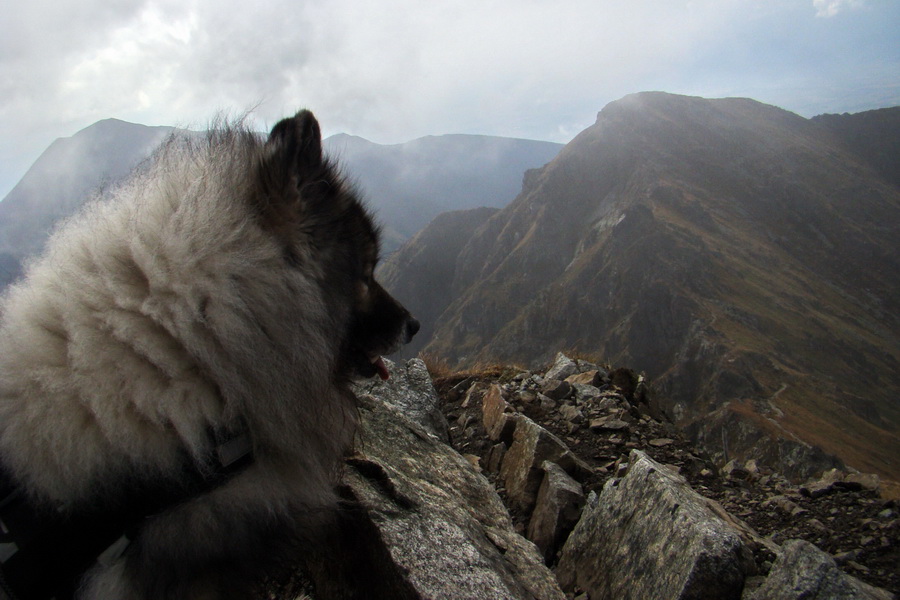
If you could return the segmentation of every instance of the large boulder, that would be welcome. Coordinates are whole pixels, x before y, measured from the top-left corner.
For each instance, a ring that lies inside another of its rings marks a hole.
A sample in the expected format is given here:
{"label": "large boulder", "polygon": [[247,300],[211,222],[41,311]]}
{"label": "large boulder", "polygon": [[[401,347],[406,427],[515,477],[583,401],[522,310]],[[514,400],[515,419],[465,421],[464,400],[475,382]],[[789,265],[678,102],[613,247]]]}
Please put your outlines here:
{"label": "large boulder", "polygon": [[[360,396],[361,423],[356,455],[350,458],[343,479],[346,494],[360,507],[362,526],[357,528],[355,549],[368,555],[365,560],[377,574],[377,581],[368,580],[373,598],[471,600],[563,600],[564,596],[535,546],[515,532],[508,512],[490,484],[471,464],[426,428],[408,419],[403,411],[372,396]],[[364,591],[352,597],[368,597]]]}
{"label": "large boulder", "polygon": [[577,587],[588,593],[591,600],[644,600],[648,598],[739,600],[746,575],[755,571],[753,557],[736,530],[710,510],[705,500],[688,486],[684,479],[636,449],[629,455],[629,467],[624,477],[607,481],[599,497],[591,496],[580,520],[563,548],[557,575],[564,590],[571,591]]}
{"label": "large boulder", "polygon": [[527,530],[527,538],[535,543],[548,565],[552,562],[561,546],[578,521],[585,501],[585,497],[581,485],[573,479],[556,463],[545,461],[541,467],[544,472],[544,477],[539,489],[535,508],[531,515]]}
{"label": "large boulder", "polygon": [[838,567],[833,558],[810,543],[802,540],[790,540],[784,543],[768,576],[761,586],[746,595],[744,600],[890,600],[894,596],[885,590],[872,587],[845,573]]}
{"label": "large boulder", "polygon": [[554,462],[570,474],[584,473],[589,471],[590,467],[573,453],[563,441],[524,415],[516,414],[511,418],[515,423],[512,442],[503,459],[500,470],[500,477],[504,484],[511,505],[524,513],[530,513],[535,505],[539,489],[545,473],[541,468],[544,461]]}

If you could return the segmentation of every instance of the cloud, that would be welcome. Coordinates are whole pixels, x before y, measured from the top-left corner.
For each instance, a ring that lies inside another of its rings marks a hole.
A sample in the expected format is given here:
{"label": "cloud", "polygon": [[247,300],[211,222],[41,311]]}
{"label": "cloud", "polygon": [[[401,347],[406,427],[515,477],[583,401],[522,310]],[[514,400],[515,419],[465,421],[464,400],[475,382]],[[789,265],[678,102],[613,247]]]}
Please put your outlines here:
{"label": "cloud", "polygon": [[[260,129],[303,106],[315,110],[327,133],[347,132],[386,144],[435,133],[480,133],[566,141],[593,121],[598,110],[608,102],[632,92],[653,89],[713,96],[722,92],[742,94],[784,81],[795,84],[802,69],[825,81],[835,63],[836,42],[808,36],[812,25],[829,36],[847,19],[814,19],[808,0],[572,0],[562,3],[545,0],[375,0],[259,0],[250,11],[243,0],[11,0],[0,26],[0,165],[26,166],[57,136],[70,134],[102,118],[115,117],[140,123],[202,127],[219,110],[238,113],[251,108]],[[816,13],[826,16],[859,6],[862,0],[815,0]],[[880,3],[877,8],[883,22],[896,22],[896,10]],[[857,37],[844,35],[843,48],[855,48]],[[876,52],[889,56],[876,43],[867,43]]]}
{"label": "cloud", "polygon": [[812,0],[816,11],[816,16],[827,18],[833,17],[839,13],[847,10],[851,10],[861,8],[864,4],[864,0]]}

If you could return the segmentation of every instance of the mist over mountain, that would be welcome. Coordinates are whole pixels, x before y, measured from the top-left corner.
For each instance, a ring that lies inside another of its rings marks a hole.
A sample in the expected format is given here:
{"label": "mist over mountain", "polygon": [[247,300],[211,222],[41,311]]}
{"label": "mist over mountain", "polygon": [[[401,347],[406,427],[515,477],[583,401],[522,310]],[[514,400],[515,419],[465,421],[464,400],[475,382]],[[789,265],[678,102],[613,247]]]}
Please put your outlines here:
{"label": "mist over mountain", "polygon": [[[479,206],[503,206],[515,197],[521,186],[522,173],[527,169],[543,165],[553,158],[563,146],[555,143],[486,136],[462,135],[431,136],[396,145],[379,145],[357,137],[340,134],[324,140],[325,151],[338,159],[343,169],[356,182],[384,228],[383,252],[389,253],[442,212]],[[55,223],[74,212],[97,191],[122,179],[154,150],[174,129],[170,127],[150,127],[109,119],[88,127],[71,137],[58,139],[42,154],[22,179],[0,204],[0,289],[17,276],[23,259],[40,251]]]}
{"label": "mist over mountain", "polygon": [[356,179],[384,227],[383,252],[389,253],[424,227],[441,212],[486,206],[498,208],[504,206],[515,197],[521,187],[522,175],[525,170],[542,166],[554,158],[564,145],[549,142],[475,135],[453,135],[429,136],[394,145],[379,145],[358,137],[340,134],[324,140],[326,152],[336,157],[346,172]]}
{"label": "mist over mountain", "polygon": [[152,152],[173,129],[169,127],[148,127],[108,118],[95,124],[70,137],[57,139],[42,154],[0,204],[0,289],[19,273],[21,259],[39,252],[56,222],[73,213],[98,189],[120,180]]}
{"label": "mist over mountain", "polygon": [[[529,173],[519,196],[496,214],[475,216],[456,232],[452,257],[442,228],[425,231],[392,256],[381,272],[389,289],[414,312],[439,315],[424,350],[461,365],[496,359],[532,365],[549,362],[555,349],[570,348],[647,372],[666,411],[720,460],[744,455],[799,477],[833,464],[835,454],[852,467],[900,480],[900,382],[895,378],[900,366],[900,190],[891,176],[891,137],[855,133],[854,122],[878,131],[882,121],[894,122],[895,110],[817,121],[747,99],[712,100],[643,92],[612,103],[547,166]],[[451,276],[422,307],[414,285],[429,260]]]}

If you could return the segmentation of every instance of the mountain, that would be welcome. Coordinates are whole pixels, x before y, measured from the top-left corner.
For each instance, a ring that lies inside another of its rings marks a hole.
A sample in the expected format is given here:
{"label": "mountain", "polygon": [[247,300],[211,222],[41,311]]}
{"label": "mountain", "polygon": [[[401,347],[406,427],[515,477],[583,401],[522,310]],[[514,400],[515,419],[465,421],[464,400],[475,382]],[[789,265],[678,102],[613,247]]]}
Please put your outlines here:
{"label": "mountain", "polygon": [[[423,246],[446,248],[423,233],[391,257],[382,270],[387,287],[416,313],[439,313],[424,351],[458,365],[497,360],[533,365],[549,362],[553,349],[567,348],[646,371],[666,412],[719,460],[742,456],[758,459],[798,478],[836,463],[835,454],[850,466],[900,481],[900,380],[900,277],[900,190],[871,157],[832,127],[747,99],[714,100],[644,92],[609,104],[549,165],[527,174],[520,196],[474,229],[461,228],[458,254],[423,255]],[[442,284],[437,306],[419,306],[403,264],[426,264],[429,260],[454,276]]]}
{"label": "mountain", "polygon": [[813,117],[813,121],[829,129],[840,138],[845,145],[874,167],[884,178],[900,187],[900,107],[892,107],[852,114],[826,114]]}
{"label": "mountain", "polygon": [[376,272],[379,280],[390,282],[392,287],[402,291],[406,306],[415,306],[415,315],[422,325],[418,334],[402,351],[403,357],[416,357],[432,336],[436,326],[450,299],[460,292],[453,288],[455,263],[464,245],[474,232],[500,209],[482,207],[474,209],[441,213],[397,253],[383,263]]}
{"label": "mountain", "polygon": [[49,146],[0,204],[0,288],[18,275],[22,259],[39,251],[54,225],[60,219],[70,215],[89,198],[95,190],[120,180],[151,152],[173,129],[166,127],[147,127],[110,118],[94,124],[71,137],[58,139]]}
{"label": "mountain", "polygon": [[[520,187],[522,172],[529,168],[542,166],[554,157],[563,146],[555,143],[486,136],[462,135],[431,136],[396,145],[379,145],[360,138],[341,134],[324,140],[326,151],[339,159],[343,169],[356,181],[384,227],[384,252],[389,253],[442,212],[479,206],[501,207],[514,198]],[[169,127],[150,127],[109,119],[97,123],[68,138],[58,139],[43,153],[17,185],[0,204],[0,289],[17,276],[23,259],[39,251],[56,221],[71,214],[97,190],[120,180],[151,153],[174,129]]]}
{"label": "mountain", "polygon": [[324,140],[326,152],[336,157],[350,175],[359,182],[362,190],[384,226],[384,252],[389,253],[424,227],[441,212],[485,206],[502,207],[514,198],[520,189],[522,174],[527,169],[542,166],[554,158],[563,145],[549,142],[476,135],[453,135],[429,136],[394,145],[379,145],[358,137],[340,134]]}

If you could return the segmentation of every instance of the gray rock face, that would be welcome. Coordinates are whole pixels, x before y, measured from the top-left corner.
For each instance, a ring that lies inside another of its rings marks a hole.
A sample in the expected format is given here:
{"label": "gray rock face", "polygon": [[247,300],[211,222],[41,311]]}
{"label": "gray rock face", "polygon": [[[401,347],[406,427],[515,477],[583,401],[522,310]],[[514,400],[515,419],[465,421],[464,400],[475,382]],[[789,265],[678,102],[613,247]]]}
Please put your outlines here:
{"label": "gray rock face", "polygon": [[546,461],[554,462],[567,471],[574,472],[580,469],[590,469],[572,453],[563,441],[524,415],[516,415],[513,418],[516,424],[512,444],[504,457],[499,474],[505,484],[510,503],[526,513],[533,509],[543,477],[542,464]]}
{"label": "gray rock face", "polygon": [[545,374],[546,379],[564,380],[568,377],[578,372],[578,368],[576,362],[566,356],[562,353],[558,353],[551,368]]}
{"label": "gray rock face", "polygon": [[[596,600],[664,599],[785,600],[838,598],[887,599],[890,593],[869,586],[841,572],[834,561],[855,560],[855,550],[835,559],[804,542],[787,542],[783,548],[728,512],[729,508],[692,490],[672,466],[659,464],[638,450],[593,470],[562,441],[520,411],[538,403],[542,378],[522,374],[513,383],[475,382],[455,399],[461,406],[448,411],[454,426],[453,442],[464,452],[479,452],[461,455],[437,436],[447,428],[431,414],[438,404],[423,365],[414,360],[404,365],[389,365],[393,378],[386,384],[372,382],[359,388],[361,425],[356,455],[348,458],[343,480],[342,496],[356,507],[340,530],[337,551],[308,566],[318,600],[529,599],[563,600],[563,589],[574,598]],[[627,408],[632,402],[611,389],[614,407],[598,411],[600,402],[561,405],[584,411],[585,422],[603,413],[604,423],[618,415],[637,430],[648,417],[636,418]],[[834,471],[807,485],[809,500],[820,484],[832,487],[821,500],[864,485],[842,472]],[[770,497],[759,509],[802,516],[800,491]],[[731,464],[729,480],[748,487],[764,472],[754,461]],[[585,501],[581,484],[600,471],[616,475]],[[886,507],[868,526],[888,537],[895,510]],[[658,435],[654,436],[641,436],[649,448],[667,448],[680,442]],[[516,518],[516,523],[479,467],[505,488],[505,497]],[[459,444],[462,431],[482,445]],[[610,431],[602,433],[622,440],[627,433]],[[547,569],[558,559],[555,576]]]}
{"label": "gray rock face", "polygon": [[399,581],[396,598],[463,600],[563,600],[564,596],[533,544],[514,532],[509,514],[488,481],[475,470],[470,463],[424,428],[406,418],[400,410],[370,396],[361,398],[361,427],[357,455],[348,460],[344,483],[363,507],[366,516],[378,533],[364,543],[379,546],[366,552],[383,555],[381,569],[392,571],[381,575],[382,579]]}
{"label": "gray rock face", "polygon": [[745,596],[745,600],[889,600],[894,596],[884,590],[874,588],[841,571],[830,556],[806,541],[798,540],[789,540],[782,546],[777,558],[767,578],[760,587]]}
{"label": "gray rock face", "polygon": [[444,441],[449,441],[448,424],[439,407],[439,400],[424,362],[420,359],[412,359],[403,363],[396,363],[384,358],[385,364],[391,376],[386,382],[376,378],[356,387],[357,395],[364,394],[372,395],[397,408],[408,418],[423,426]]}
{"label": "gray rock face", "polygon": [[498,385],[493,384],[485,395],[482,404],[482,416],[483,424],[491,440],[507,442],[511,442],[514,426],[511,413],[512,409],[503,397],[502,391]]}
{"label": "gray rock face", "polygon": [[549,564],[579,519],[585,500],[581,485],[573,479],[557,464],[547,461],[542,464],[544,477],[539,489],[535,508],[530,518],[526,537],[535,543]]}
{"label": "gray rock face", "polygon": [[571,591],[576,585],[588,593],[591,600],[643,600],[649,598],[694,599],[714,598],[723,600],[740,599],[746,573],[754,571],[753,560],[737,532],[710,510],[704,500],[686,484],[685,480],[635,449],[630,456],[630,467],[622,479],[608,481],[599,497],[589,502],[579,522],[563,548],[557,574],[563,589]]}

